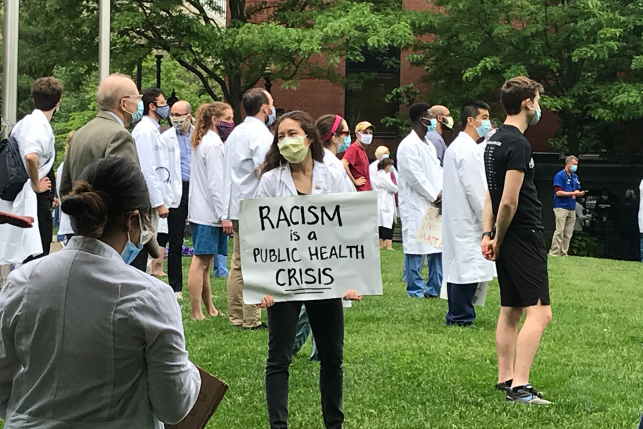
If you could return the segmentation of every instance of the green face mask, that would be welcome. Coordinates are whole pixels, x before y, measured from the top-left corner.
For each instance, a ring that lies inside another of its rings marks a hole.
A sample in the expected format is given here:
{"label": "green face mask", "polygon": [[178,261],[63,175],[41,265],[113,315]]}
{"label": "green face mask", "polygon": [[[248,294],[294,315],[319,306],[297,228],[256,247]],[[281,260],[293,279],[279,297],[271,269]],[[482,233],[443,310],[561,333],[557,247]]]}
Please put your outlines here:
{"label": "green face mask", "polygon": [[289,137],[285,138],[278,143],[278,147],[281,154],[290,164],[299,164],[305,159],[309,149],[309,145],[306,145],[305,140],[305,136],[297,136],[295,137]]}

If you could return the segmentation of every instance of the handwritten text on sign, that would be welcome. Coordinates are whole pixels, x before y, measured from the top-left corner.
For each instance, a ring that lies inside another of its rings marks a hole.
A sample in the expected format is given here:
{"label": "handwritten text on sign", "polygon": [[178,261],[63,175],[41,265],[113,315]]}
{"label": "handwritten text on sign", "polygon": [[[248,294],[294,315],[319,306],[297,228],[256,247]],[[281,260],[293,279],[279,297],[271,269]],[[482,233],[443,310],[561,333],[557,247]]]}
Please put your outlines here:
{"label": "handwritten text on sign", "polygon": [[373,192],[303,196],[247,200],[242,200],[239,220],[242,275],[244,282],[244,303],[257,305],[265,295],[272,295],[276,302],[296,300],[313,300],[339,298],[349,289],[355,290],[361,295],[382,295],[382,288],[378,239],[377,196]]}
{"label": "handwritten text on sign", "polygon": [[438,207],[429,207],[424,217],[423,218],[416,236],[417,241],[438,248],[442,248],[442,222]]}

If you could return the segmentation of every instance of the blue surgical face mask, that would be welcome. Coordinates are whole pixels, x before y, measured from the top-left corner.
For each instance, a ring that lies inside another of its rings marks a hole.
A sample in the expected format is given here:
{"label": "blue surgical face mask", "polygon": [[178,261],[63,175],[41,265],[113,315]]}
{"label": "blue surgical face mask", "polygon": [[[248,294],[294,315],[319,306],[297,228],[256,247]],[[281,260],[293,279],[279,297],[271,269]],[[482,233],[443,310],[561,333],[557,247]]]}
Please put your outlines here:
{"label": "blue surgical face mask", "polygon": [[137,111],[133,114],[132,115],[132,122],[137,122],[142,118],[144,110],[144,104],[142,100],[139,100],[137,104]]}
{"label": "blue surgical face mask", "polygon": [[161,119],[165,119],[168,117],[170,110],[170,106],[168,105],[164,105],[166,106],[157,107],[157,108],[156,112]]}
{"label": "blue surgical face mask", "polygon": [[274,106],[271,109],[271,113],[268,118],[268,122],[265,124],[269,127],[275,122],[276,118],[276,110]]}
{"label": "blue surgical face mask", "polygon": [[570,169],[572,173],[573,172],[576,172],[578,167],[578,165],[571,165]]}
{"label": "blue surgical face mask", "polygon": [[121,254],[122,259],[127,265],[131,264],[138,255],[144,246],[145,236],[151,233],[143,231],[142,222],[140,215],[139,216],[140,237],[138,245],[133,244],[131,240],[129,230],[128,233],[128,240]]}
{"label": "blue surgical face mask", "polygon": [[437,124],[437,119],[433,118],[435,119],[430,119],[430,124],[428,125],[425,124],[426,128],[427,126],[427,131],[430,132],[436,130]]}
{"label": "blue surgical face mask", "polygon": [[539,121],[541,117],[541,109],[539,105],[537,108],[533,109],[530,108],[530,110],[535,110],[535,114],[531,121],[529,125],[536,125]]}
{"label": "blue surgical face mask", "polygon": [[346,151],[350,145],[351,143],[351,137],[349,136],[347,136],[343,138],[343,143],[342,143],[338,146],[338,150],[337,153],[342,153]]}
{"label": "blue surgical face mask", "polygon": [[[480,127],[476,127],[477,134],[481,137],[483,137],[487,135],[491,129],[491,124],[490,120],[479,120],[480,123],[481,121],[481,125]],[[478,120],[473,120],[477,122]]]}
{"label": "blue surgical face mask", "polygon": [[388,154],[383,154],[382,157],[382,159],[386,159],[389,158],[390,155]]}

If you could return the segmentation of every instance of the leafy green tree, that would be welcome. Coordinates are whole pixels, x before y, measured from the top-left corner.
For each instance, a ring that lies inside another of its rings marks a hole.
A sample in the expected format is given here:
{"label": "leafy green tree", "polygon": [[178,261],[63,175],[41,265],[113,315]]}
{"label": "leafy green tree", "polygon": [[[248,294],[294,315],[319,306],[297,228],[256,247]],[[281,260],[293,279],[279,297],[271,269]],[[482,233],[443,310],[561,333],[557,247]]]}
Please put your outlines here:
{"label": "leafy green tree", "polygon": [[431,99],[450,105],[459,105],[467,99],[475,97],[497,103],[499,98],[498,89],[506,79],[525,74],[543,84],[545,91],[541,104],[558,113],[561,121],[561,131],[551,143],[556,149],[571,153],[614,149],[614,138],[618,124],[643,116],[643,2],[612,0],[537,0],[436,0],[433,8],[415,14],[413,24],[416,34],[430,36],[414,43],[411,48],[414,52],[408,61],[427,70],[426,81],[432,88]]}
{"label": "leafy green tree", "polygon": [[268,73],[273,80],[283,81],[285,86],[296,86],[300,78],[315,78],[339,81],[341,76],[336,69],[342,60],[363,60],[362,48],[384,52],[389,46],[409,43],[413,37],[409,23],[402,18],[401,9],[397,3],[384,1],[377,3],[342,0],[327,2],[312,0],[267,1],[249,4],[242,0],[229,0],[229,26],[220,25],[213,17],[212,12],[218,9],[216,2],[209,0],[161,0],[153,1],[117,1],[114,7],[116,13],[115,26],[121,29],[118,33],[145,49],[163,48],[181,65],[199,78],[206,92],[215,100],[219,92],[233,108],[238,121],[241,116],[241,98],[243,93],[254,86]]}

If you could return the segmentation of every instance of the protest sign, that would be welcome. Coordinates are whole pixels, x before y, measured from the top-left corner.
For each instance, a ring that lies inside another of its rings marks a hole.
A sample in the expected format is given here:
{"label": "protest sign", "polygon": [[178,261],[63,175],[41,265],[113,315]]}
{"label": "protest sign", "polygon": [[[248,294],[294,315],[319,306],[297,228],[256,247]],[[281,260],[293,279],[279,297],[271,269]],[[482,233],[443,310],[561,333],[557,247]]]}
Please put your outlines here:
{"label": "protest sign", "polygon": [[[478,306],[484,306],[488,290],[488,286],[489,282],[478,282],[476,293],[472,299],[472,304]],[[447,288],[447,284],[446,280],[443,280],[442,286],[440,294],[440,298],[448,300]]]}
{"label": "protest sign", "polygon": [[442,248],[442,222],[440,213],[438,208],[434,207],[429,207],[422,220],[416,236],[417,241],[437,248]]}
{"label": "protest sign", "polygon": [[241,265],[244,284],[243,292],[245,304],[258,304],[264,296],[270,295],[278,302],[298,300],[313,300],[341,298],[347,290],[355,290],[360,295],[382,295],[382,288],[378,231],[377,200],[375,192],[301,196],[246,200],[241,200],[239,217],[240,235]]}

